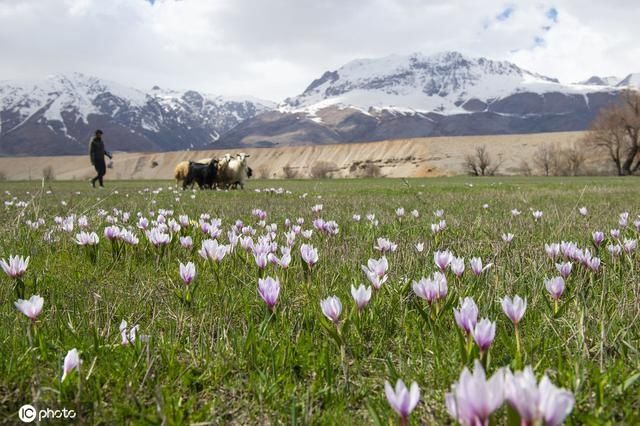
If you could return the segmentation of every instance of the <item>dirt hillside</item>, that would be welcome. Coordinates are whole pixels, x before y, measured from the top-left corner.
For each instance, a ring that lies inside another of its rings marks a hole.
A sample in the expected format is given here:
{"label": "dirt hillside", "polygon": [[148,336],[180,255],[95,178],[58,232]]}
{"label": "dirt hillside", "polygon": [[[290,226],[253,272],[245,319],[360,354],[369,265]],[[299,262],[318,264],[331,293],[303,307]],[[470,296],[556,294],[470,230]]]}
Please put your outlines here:
{"label": "dirt hillside", "polygon": [[[250,154],[249,163],[257,177],[284,177],[283,168],[288,167],[299,177],[309,177],[312,168],[319,162],[326,162],[333,176],[358,176],[373,170],[389,177],[419,177],[464,174],[464,157],[478,146],[485,145],[493,158],[502,158],[501,174],[520,174],[520,167],[523,160],[533,166],[531,159],[538,146],[550,144],[562,147],[578,141],[582,136],[583,132],[560,132],[539,134],[424,138],[394,140],[378,142],[331,145],[299,146],[276,148],[256,148],[243,150]],[[172,179],[175,165],[182,160],[218,156],[227,152],[236,153],[232,150],[212,150],[151,153],[114,153],[113,166],[107,171],[107,179]],[[14,180],[41,179],[44,169],[50,166],[56,179],[65,180],[87,179],[94,174],[87,156],[60,156],[56,157],[0,157],[0,173],[4,178]]]}

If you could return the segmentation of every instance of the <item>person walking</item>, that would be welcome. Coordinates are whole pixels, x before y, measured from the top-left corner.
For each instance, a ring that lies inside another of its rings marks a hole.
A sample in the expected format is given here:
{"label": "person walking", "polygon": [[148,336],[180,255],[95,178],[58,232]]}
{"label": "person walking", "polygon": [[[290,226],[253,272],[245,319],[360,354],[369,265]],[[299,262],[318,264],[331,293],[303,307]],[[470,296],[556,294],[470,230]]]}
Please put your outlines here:
{"label": "person walking", "polygon": [[103,130],[97,129],[90,141],[90,148],[89,152],[91,163],[94,167],[98,175],[91,180],[92,185],[95,189],[96,180],[99,182],[100,187],[103,187],[103,177],[106,173],[106,169],[105,156],[109,157],[109,159],[112,159],[112,154],[105,150],[104,143],[102,139]]}

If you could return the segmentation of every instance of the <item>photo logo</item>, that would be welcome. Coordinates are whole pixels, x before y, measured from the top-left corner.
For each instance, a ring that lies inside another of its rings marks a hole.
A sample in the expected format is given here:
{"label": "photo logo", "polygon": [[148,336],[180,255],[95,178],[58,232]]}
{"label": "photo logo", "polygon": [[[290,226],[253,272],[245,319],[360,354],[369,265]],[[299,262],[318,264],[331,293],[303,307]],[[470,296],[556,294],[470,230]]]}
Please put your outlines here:
{"label": "photo logo", "polygon": [[29,404],[25,404],[18,410],[18,416],[21,421],[25,423],[30,423],[37,419],[40,421],[48,419],[75,419],[76,415],[75,411],[66,409],[66,408],[55,410],[49,408],[38,410],[33,406]]}
{"label": "photo logo", "polygon": [[26,404],[21,407],[20,408],[18,414],[20,420],[25,423],[30,423],[34,421],[36,419],[37,413],[36,409],[32,405]]}

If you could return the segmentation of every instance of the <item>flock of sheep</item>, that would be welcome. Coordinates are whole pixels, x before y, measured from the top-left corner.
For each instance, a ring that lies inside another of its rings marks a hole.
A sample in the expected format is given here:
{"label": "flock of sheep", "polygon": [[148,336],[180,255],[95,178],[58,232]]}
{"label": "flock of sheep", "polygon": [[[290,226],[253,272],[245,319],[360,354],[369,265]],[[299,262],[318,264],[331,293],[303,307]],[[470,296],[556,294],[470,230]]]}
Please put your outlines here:
{"label": "flock of sheep", "polygon": [[252,170],[247,163],[248,154],[244,153],[239,153],[234,156],[227,154],[219,158],[205,158],[194,161],[182,161],[175,167],[174,176],[178,185],[182,182],[183,189],[190,187],[197,183],[200,189],[208,188],[213,189],[217,188],[226,189],[244,188],[244,183],[248,178],[252,176]]}

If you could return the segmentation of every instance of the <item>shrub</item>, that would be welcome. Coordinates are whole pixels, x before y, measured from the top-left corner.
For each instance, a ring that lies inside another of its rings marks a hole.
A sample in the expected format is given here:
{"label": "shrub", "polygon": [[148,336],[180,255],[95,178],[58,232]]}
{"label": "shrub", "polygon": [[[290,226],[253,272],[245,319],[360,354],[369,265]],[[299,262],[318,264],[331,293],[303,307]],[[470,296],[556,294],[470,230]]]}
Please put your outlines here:
{"label": "shrub", "polygon": [[285,165],[283,168],[283,173],[284,177],[288,179],[292,179],[297,177],[297,172],[293,167],[289,165]]}
{"label": "shrub", "polygon": [[42,173],[42,177],[43,177],[45,181],[50,181],[55,180],[55,175],[53,167],[50,165],[43,167]]}
{"label": "shrub", "polygon": [[337,166],[333,163],[324,161],[320,161],[315,163],[312,167],[310,171],[311,177],[321,179],[329,178],[331,173],[336,170]]}

